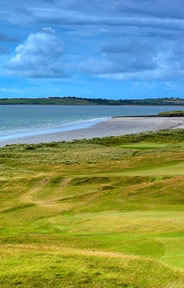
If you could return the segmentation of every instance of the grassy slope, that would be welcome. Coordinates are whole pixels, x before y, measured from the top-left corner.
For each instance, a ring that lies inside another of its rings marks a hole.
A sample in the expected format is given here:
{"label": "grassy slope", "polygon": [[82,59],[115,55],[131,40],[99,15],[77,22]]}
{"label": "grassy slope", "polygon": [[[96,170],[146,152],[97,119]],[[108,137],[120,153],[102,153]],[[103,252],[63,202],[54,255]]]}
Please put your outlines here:
{"label": "grassy slope", "polygon": [[182,110],[177,110],[179,111],[174,111],[162,112],[157,115],[157,116],[164,117],[183,117],[184,115],[184,111]]}
{"label": "grassy slope", "polygon": [[184,196],[183,192],[184,184],[184,130],[176,130],[100,139],[38,145],[24,145],[8,146],[0,149],[0,283],[0,287],[31,287],[57,288],[64,287],[125,287],[138,288],[161,287],[168,288],[184,286]]}

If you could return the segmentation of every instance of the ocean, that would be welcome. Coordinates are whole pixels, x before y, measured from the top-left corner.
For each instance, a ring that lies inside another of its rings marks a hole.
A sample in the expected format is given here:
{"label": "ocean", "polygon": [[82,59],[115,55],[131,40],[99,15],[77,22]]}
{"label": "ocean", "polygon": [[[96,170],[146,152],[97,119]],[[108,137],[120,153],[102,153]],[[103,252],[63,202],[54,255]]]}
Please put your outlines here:
{"label": "ocean", "polygon": [[184,110],[184,106],[58,106],[54,105],[50,106],[42,105],[34,106],[36,105],[2,105],[0,108],[0,140],[14,139],[18,137],[23,137],[66,131],[77,129],[86,128],[101,121],[107,120],[115,116],[136,116],[155,115],[162,111],[179,110]]}

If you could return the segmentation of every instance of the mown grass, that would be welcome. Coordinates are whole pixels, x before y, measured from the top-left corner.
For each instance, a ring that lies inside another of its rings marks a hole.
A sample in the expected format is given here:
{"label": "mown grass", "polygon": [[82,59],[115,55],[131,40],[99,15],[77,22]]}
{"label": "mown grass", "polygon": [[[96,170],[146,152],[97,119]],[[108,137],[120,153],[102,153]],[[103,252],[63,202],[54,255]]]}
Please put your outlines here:
{"label": "mown grass", "polygon": [[46,144],[32,145],[13,145],[0,148],[0,287],[5,288],[10,287],[42,287],[46,288],[59,287],[127,287],[131,288],[184,287],[184,153],[184,129],[118,137]]}

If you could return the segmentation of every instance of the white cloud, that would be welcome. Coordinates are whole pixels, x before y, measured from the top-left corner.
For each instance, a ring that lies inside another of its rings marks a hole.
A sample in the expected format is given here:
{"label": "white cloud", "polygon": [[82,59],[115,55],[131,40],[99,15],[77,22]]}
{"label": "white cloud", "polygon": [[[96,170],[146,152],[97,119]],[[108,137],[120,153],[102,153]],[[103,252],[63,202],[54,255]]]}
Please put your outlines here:
{"label": "white cloud", "polygon": [[80,63],[79,68],[81,72],[87,73],[100,78],[119,80],[161,80],[168,81],[180,79],[183,79],[184,75],[184,52],[179,41],[153,41],[149,44],[149,39],[142,39],[138,41],[129,37],[128,41],[124,40],[124,44],[120,41],[118,45],[114,44],[104,46],[101,50],[101,55],[91,58],[86,59]]}
{"label": "white cloud", "polygon": [[42,30],[45,32],[55,33],[55,30],[49,27],[44,27]]}
{"label": "white cloud", "polygon": [[54,30],[50,28],[44,28],[41,32],[33,33],[35,34],[30,34],[24,42],[16,47],[15,51],[16,55],[11,59],[7,66],[9,73],[14,75],[31,78],[57,78],[65,76],[62,58],[63,54],[63,43],[57,39],[56,34]]}

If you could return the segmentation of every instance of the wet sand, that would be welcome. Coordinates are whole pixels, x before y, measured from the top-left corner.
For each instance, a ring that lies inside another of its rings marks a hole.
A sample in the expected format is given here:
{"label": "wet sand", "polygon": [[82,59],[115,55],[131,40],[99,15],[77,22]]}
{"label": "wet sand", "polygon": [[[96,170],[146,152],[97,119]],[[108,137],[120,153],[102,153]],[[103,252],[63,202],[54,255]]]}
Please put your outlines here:
{"label": "wet sand", "polygon": [[45,142],[45,143],[54,142],[65,141],[69,141],[75,139],[84,139],[84,138],[88,139],[97,137],[101,138],[107,136],[116,136],[149,131],[156,131],[164,129],[171,129],[184,128],[184,117],[118,117],[107,121],[101,122],[92,126],[88,128],[72,130],[72,131],[59,132],[26,137],[21,137],[14,139],[0,140],[0,146],[4,146],[8,144],[29,144]]}

